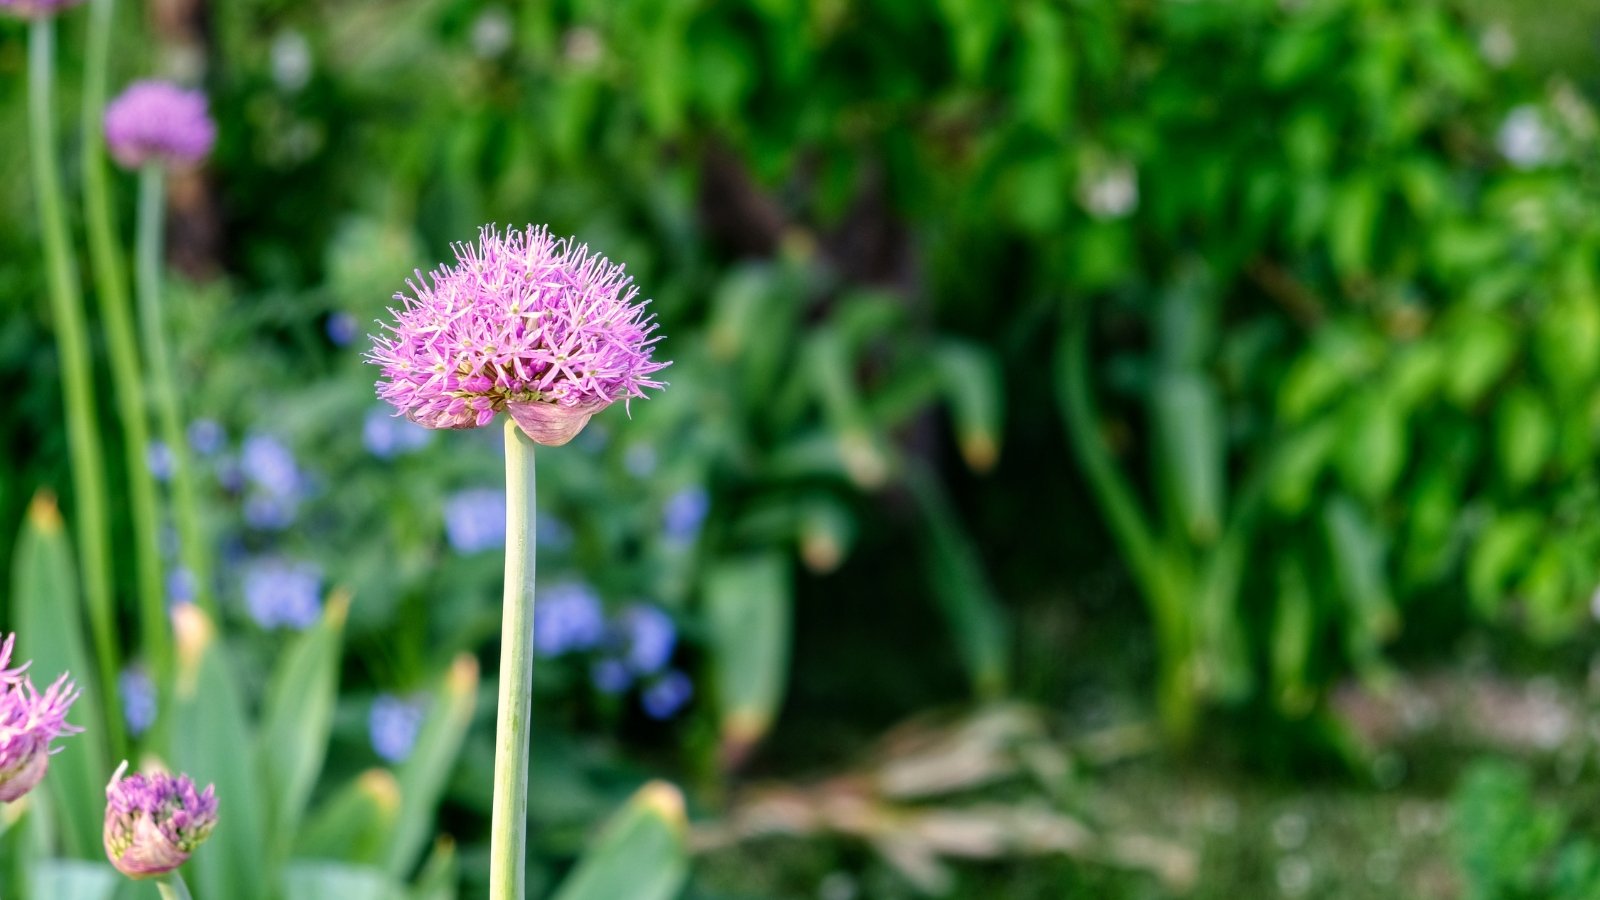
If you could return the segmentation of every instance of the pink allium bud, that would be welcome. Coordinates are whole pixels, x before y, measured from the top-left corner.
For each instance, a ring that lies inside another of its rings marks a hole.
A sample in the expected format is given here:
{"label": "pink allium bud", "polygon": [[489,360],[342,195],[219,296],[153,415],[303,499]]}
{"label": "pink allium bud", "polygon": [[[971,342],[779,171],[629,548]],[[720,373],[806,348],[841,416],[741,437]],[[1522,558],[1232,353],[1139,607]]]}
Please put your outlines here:
{"label": "pink allium bud", "polygon": [[200,792],[188,775],[174,776],[163,772],[147,775],[139,773],[123,778],[129,764],[125,760],[116,771],[106,789],[107,801],[103,838],[107,856],[119,871],[134,879],[150,878],[169,872],[186,862],[194,850],[209,837],[217,821],[217,802],[212,785]]}
{"label": "pink allium bud", "polygon": [[0,12],[26,19],[39,18],[56,14],[72,6],[78,5],[83,0],[0,0]]}
{"label": "pink allium bud", "polygon": [[165,165],[189,165],[198,162],[210,153],[216,139],[216,127],[208,111],[207,99],[203,93],[160,81],[142,81],[133,83],[108,105],[105,115],[105,135],[112,155],[120,165],[133,170],[153,161]]}
{"label": "pink allium bud", "polygon": [[668,364],[653,360],[656,324],[623,267],[567,239],[554,239],[545,226],[522,231],[483,227],[476,245],[455,245],[456,264],[433,271],[430,285],[420,276],[408,283],[413,295],[397,294],[404,307],[393,311],[398,321],[374,337],[369,361],[383,368],[377,394],[416,423],[433,428],[471,428],[487,425],[500,410],[508,412],[533,441],[556,446],[571,440],[592,415],[617,400],[644,396],[644,389],[664,386],[650,376]]}
{"label": "pink allium bud", "polygon": [[50,757],[55,750],[50,746],[56,737],[82,731],[64,722],[67,711],[80,694],[65,673],[41,694],[27,677],[0,689],[0,802],[13,802],[33,789],[46,774]]}

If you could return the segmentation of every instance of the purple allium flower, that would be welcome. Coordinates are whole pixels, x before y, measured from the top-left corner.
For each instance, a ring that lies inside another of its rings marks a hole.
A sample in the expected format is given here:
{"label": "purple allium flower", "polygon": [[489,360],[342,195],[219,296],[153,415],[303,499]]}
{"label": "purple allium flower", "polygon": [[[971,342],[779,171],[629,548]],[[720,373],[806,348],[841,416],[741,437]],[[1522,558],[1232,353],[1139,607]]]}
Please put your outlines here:
{"label": "purple allium flower", "polygon": [[248,436],[243,443],[240,466],[243,473],[247,479],[275,496],[288,497],[296,494],[302,482],[301,475],[292,452],[278,439],[270,435],[257,433]]}
{"label": "purple allium flower", "polygon": [[672,717],[683,708],[693,696],[693,686],[688,676],[678,670],[670,670],[644,688],[640,696],[641,706],[649,717],[659,720],[664,720]]}
{"label": "purple allium flower", "polygon": [[381,405],[369,411],[363,423],[363,444],[370,453],[381,459],[390,459],[400,455],[418,450],[428,445],[433,437],[433,431],[393,414],[387,407]]}
{"label": "purple allium flower", "polygon": [[663,527],[668,538],[679,543],[688,543],[695,539],[710,509],[710,497],[705,489],[697,486],[683,489],[673,494],[666,503],[663,510]]}
{"label": "purple allium flower", "polygon": [[458,552],[465,554],[504,547],[506,532],[506,500],[504,490],[499,488],[473,488],[456,492],[445,501],[444,514],[447,538],[452,547]]}
{"label": "purple allium flower", "polygon": [[8,668],[14,648],[15,633],[7,636],[0,644],[0,689],[18,685],[24,680],[24,673],[30,664],[29,662],[15,668]]}
{"label": "purple allium flower", "polygon": [[405,700],[389,694],[381,694],[375,699],[369,715],[369,733],[373,750],[382,758],[388,762],[397,764],[403,762],[410,754],[420,730],[426,710],[424,704],[415,700]]}
{"label": "purple allium flower", "polygon": [[25,19],[40,18],[58,13],[72,6],[78,5],[83,0],[0,0],[0,11]]}
{"label": "purple allium flower", "polygon": [[580,582],[562,582],[542,590],[535,605],[534,644],[536,652],[543,656],[556,656],[567,652],[590,649],[602,642],[605,636],[606,625],[600,599],[592,588]]}
{"label": "purple allium flower", "polygon": [[532,440],[558,446],[573,438],[593,414],[616,400],[644,396],[644,389],[663,386],[649,376],[666,366],[653,360],[655,325],[623,267],[567,239],[554,239],[546,227],[530,227],[523,231],[482,228],[477,245],[456,244],[456,264],[434,270],[430,287],[420,274],[408,285],[414,295],[398,294],[397,323],[375,337],[368,361],[383,367],[377,393],[414,421],[432,428],[470,428],[487,425],[498,411],[507,410]]}
{"label": "purple allium flower", "polygon": [[633,675],[624,661],[614,657],[603,657],[591,663],[590,672],[591,681],[597,690],[607,694],[619,694],[627,690],[632,684]]}
{"label": "purple allium flower", "polygon": [[670,662],[676,643],[676,629],[670,616],[660,608],[649,604],[636,604],[623,611],[618,620],[622,648],[627,665],[637,674],[646,675],[658,672]]}
{"label": "purple allium flower", "polygon": [[174,465],[174,456],[171,449],[165,442],[158,440],[150,440],[146,449],[146,465],[153,477],[159,481],[165,482],[171,477]]}
{"label": "purple allium flower", "polygon": [[45,775],[53,750],[50,743],[59,736],[74,734],[82,730],[65,722],[65,715],[80,693],[64,673],[41,694],[25,676],[0,690],[0,802],[13,802],[29,792]]}
{"label": "purple allium flower", "polygon": [[327,319],[324,327],[326,335],[333,344],[340,347],[346,346],[354,340],[359,331],[359,323],[355,316],[347,312],[340,311],[331,314]]}
{"label": "purple allium flower", "polygon": [[107,856],[116,869],[133,879],[143,879],[165,874],[182,865],[213,830],[217,821],[217,802],[213,786],[209,785],[201,793],[187,775],[174,776],[162,772],[146,775],[139,773],[123,778],[129,764],[125,760],[117,769],[106,789],[107,804],[103,835]]}
{"label": "purple allium flower", "polygon": [[169,166],[194,164],[209,154],[216,140],[216,127],[209,114],[205,94],[166,82],[156,81],[140,81],[131,85],[108,105],[105,114],[105,135],[111,154],[120,165],[133,170],[151,162]]}
{"label": "purple allium flower", "polygon": [[189,424],[187,431],[187,438],[191,448],[200,456],[210,456],[218,452],[222,447],[226,436],[223,427],[213,419],[198,419]]}
{"label": "purple allium flower", "polygon": [[320,592],[321,574],[317,567],[309,563],[278,558],[258,559],[246,566],[243,591],[248,614],[263,628],[285,627],[298,630],[308,627],[315,622],[321,610]]}
{"label": "purple allium flower", "polygon": [[149,729],[156,719],[158,709],[156,688],[149,674],[140,666],[129,666],[118,675],[118,693],[121,698],[124,716],[130,735],[139,736]]}

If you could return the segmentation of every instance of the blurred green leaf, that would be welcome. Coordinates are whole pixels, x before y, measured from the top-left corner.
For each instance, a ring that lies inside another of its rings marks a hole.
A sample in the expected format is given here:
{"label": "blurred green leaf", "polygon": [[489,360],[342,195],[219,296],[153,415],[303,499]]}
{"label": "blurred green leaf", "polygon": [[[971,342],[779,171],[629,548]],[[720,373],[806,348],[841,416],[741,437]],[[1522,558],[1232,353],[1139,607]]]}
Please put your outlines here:
{"label": "blurred green leaf", "polygon": [[268,831],[272,839],[274,861],[285,860],[324,762],[336,702],[343,630],[350,602],[349,594],[341,591],[328,598],[320,621],[295,637],[275,668],[264,702],[258,752],[271,805]]}
{"label": "blurred green leaf", "polygon": [[668,900],[678,895],[687,879],[689,866],[685,837],[686,827],[683,798],[675,787],[660,781],[645,784],[607,826],[554,896],[554,900]]}
{"label": "blurred green leaf", "polygon": [[404,878],[410,875],[436,826],[434,817],[472,717],[479,678],[478,666],[474,657],[463,655],[456,658],[443,678],[411,753],[399,770],[400,806],[393,833],[388,841],[384,867],[395,878]]}
{"label": "blurred green leaf", "polygon": [[399,783],[387,769],[373,769],[365,772],[336,792],[310,815],[305,826],[295,835],[296,856],[300,858],[330,859],[357,864],[375,864],[383,859],[398,820],[401,804]]}
{"label": "blurred green leaf", "polygon": [[706,621],[716,664],[718,700],[720,704],[722,750],[724,759],[737,762],[767,733],[776,717],[786,692],[792,636],[793,599],[792,576],[783,557],[775,552],[757,556],[720,562],[712,567],[704,579]]}
{"label": "blurred green leaf", "polygon": [[276,886],[268,880],[267,861],[262,851],[266,841],[265,820],[254,741],[246,715],[241,690],[230,659],[209,616],[191,604],[182,604],[172,610],[178,655],[172,754],[175,768],[190,775],[198,785],[215,784],[221,822],[202,850],[194,854],[189,864],[194,892],[204,897],[225,896],[241,900],[274,895]]}
{"label": "blurred green leaf", "polygon": [[1537,393],[1525,387],[1519,387],[1508,392],[1500,403],[1496,419],[1497,456],[1502,474],[1513,488],[1521,488],[1533,481],[1544,467],[1554,449],[1556,434],[1556,424],[1545,403]]}
{"label": "blurred green leaf", "polygon": [[1166,486],[1174,511],[1191,540],[1207,545],[1218,537],[1224,514],[1225,436],[1220,396],[1213,382],[1199,371],[1175,371],[1158,376],[1151,397],[1157,447],[1156,457],[1159,481]]}
{"label": "blurred green leaf", "polygon": [[383,870],[325,862],[297,861],[285,869],[286,896],[301,900],[396,900],[405,895],[401,885]]}
{"label": "blurred green leaf", "polygon": [[1003,432],[1004,388],[998,359],[990,352],[976,345],[964,342],[945,341],[936,348],[934,359],[940,373],[945,397],[950,406],[956,425],[962,454],[969,467],[978,472],[988,472],[997,461]]}
{"label": "blurred green leaf", "polygon": [[[103,731],[98,726],[104,717],[94,666],[83,631],[84,617],[71,545],[53,495],[41,493],[34,497],[22,527],[13,560],[12,609],[18,659],[33,660],[28,675],[41,685],[52,682],[63,673],[71,673],[81,692],[67,719],[85,729],[83,733],[62,738],[49,764],[49,774],[43,783],[44,793],[61,825],[59,833],[64,854],[83,859],[100,859],[103,855],[101,834],[104,816],[103,787],[111,777]],[[43,896],[74,896],[69,894],[39,894]]]}
{"label": "blurred green leaf", "polygon": [[27,896],[38,898],[58,898],[74,900],[110,900],[121,885],[123,879],[108,863],[58,859],[48,859],[35,862],[32,867],[31,885]]}

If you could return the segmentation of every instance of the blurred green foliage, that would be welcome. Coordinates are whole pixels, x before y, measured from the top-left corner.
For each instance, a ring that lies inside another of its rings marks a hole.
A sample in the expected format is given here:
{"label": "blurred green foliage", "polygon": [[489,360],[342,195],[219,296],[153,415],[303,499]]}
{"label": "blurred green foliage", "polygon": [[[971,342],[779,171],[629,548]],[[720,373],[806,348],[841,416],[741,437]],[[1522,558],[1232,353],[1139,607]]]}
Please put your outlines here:
{"label": "blurred green foliage", "polygon": [[[627,263],[662,321],[669,391],[601,418],[572,449],[540,455],[541,510],[569,536],[541,547],[541,580],[590,583],[612,613],[642,599],[668,610],[682,635],[672,662],[696,677],[686,718],[665,723],[641,712],[638,694],[599,691],[581,653],[541,664],[534,777],[535,883],[555,885],[594,831],[667,756],[713,799],[781,716],[801,599],[820,582],[866,608],[886,589],[914,594],[944,625],[938,648],[905,653],[908,668],[951,656],[975,698],[1003,696],[1014,682],[1015,595],[1076,582],[1066,567],[1113,541],[1149,611],[1159,714],[1175,744],[1189,740],[1208,706],[1322,727],[1329,688],[1350,673],[1381,683],[1397,647],[1426,653],[1473,626],[1510,624],[1542,643],[1579,635],[1600,571],[1594,460],[1600,431],[1600,309],[1594,110],[1579,89],[1508,62],[1488,21],[1444,0],[1013,0],[732,0],[568,0],[518,7],[443,0],[380,4],[252,0],[209,5],[200,57],[222,134],[216,158],[173,223],[174,259],[196,274],[171,300],[188,413],[222,423],[226,447],[208,468],[205,518],[222,551],[223,636],[261,740],[316,750],[267,764],[287,803],[261,814],[307,821],[298,845],[410,878],[434,824],[460,837],[464,883],[471,892],[487,811],[492,685],[479,698],[459,748],[440,737],[425,774],[374,775],[363,721],[375,693],[437,689],[458,654],[484,652],[498,624],[496,555],[452,548],[444,519],[455,492],[499,483],[494,443],[463,434],[378,459],[362,436],[375,374],[337,332],[381,317],[391,294],[486,222],[548,222]],[[10,529],[38,483],[64,486],[57,399],[24,182],[0,190],[0,378],[17,387],[0,416],[10,462],[0,485],[0,522]],[[284,713],[271,662],[312,639],[256,628],[242,612],[241,570],[263,556],[308,559],[352,598],[332,706]],[[229,473],[247,439],[265,434],[291,448],[308,486],[287,529],[253,524]],[[195,68],[197,58],[124,7],[115,79]],[[21,130],[21,31],[0,29],[0,127]],[[662,523],[682,491],[704,491],[710,514],[687,538]],[[0,168],[23,171],[21,143],[1,142]],[[67,71],[78,62],[68,18]]]}

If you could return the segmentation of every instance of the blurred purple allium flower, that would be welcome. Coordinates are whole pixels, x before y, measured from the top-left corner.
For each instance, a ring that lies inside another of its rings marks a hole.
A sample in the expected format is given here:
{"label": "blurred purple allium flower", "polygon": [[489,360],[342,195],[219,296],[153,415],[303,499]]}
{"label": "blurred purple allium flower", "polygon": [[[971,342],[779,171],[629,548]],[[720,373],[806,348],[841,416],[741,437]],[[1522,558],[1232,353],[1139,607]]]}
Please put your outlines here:
{"label": "blurred purple allium flower", "polygon": [[504,547],[506,532],[506,497],[502,488],[473,488],[459,491],[450,496],[445,503],[444,514],[447,538],[452,547],[458,552],[465,554]]}
{"label": "blurred purple allium flower", "polygon": [[369,715],[369,733],[373,750],[386,761],[397,764],[404,761],[410,754],[420,730],[426,711],[425,705],[417,700],[407,700],[388,694],[381,694],[375,699]]}
{"label": "blurred purple allium flower", "polygon": [[174,458],[171,448],[165,443],[159,440],[150,440],[146,449],[146,465],[153,477],[160,481],[166,482],[172,475],[174,463]]}
{"label": "blurred purple allium flower", "polygon": [[244,476],[252,482],[275,496],[288,497],[296,494],[302,482],[301,475],[293,454],[281,441],[270,435],[257,433],[249,435],[243,442],[240,465]]}
{"label": "blurred purple allium flower", "polygon": [[140,81],[131,85],[108,105],[105,114],[105,135],[111,154],[120,165],[133,170],[151,162],[166,165],[189,165],[199,161],[209,154],[216,140],[216,127],[208,112],[207,100],[203,93],[160,81]]}
{"label": "blurred purple allium flower", "polygon": [[591,664],[590,671],[591,681],[597,690],[607,694],[620,694],[631,686],[633,677],[626,662],[614,657],[602,657]]}
{"label": "blurred purple allium flower", "polygon": [[390,459],[400,455],[418,450],[428,445],[434,436],[432,430],[420,426],[404,418],[394,415],[388,407],[379,405],[368,412],[363,423],[363,444],[368,451],[380,459]]}
{"label": "blurred purple allium flower", "polygon": [[245,569],[243,591],[247,610],[252,619],[263,628],[285,627],[298,630],[308,627],[315,622],[321,610],[320,590],[321,574],[317,567],[310,563],[279,558],[264,558],[248,564]]}
{"label": "blurred purple allium flower", "polygon": [[58,13],[72,6],[78,5],[83,0],[0,0],[0,11],[24,19],[40,18]]}
{"label": "blurred purple allium flower", "polygon": [[359,323],[355,316],[347,312],[340,311],[330,314],[325,323],[324,329],[327,336],[334,345],[341,347],[346,346],[353,341],[359,332]]}
{"label": "blurred purple allium flower", "polygon": [[693,696],[693,686],[688,676],[678,670],[670,670],[644,688],[640,696],[641,705],[647,715],[655,719],[664,720],[672,717],[683,708]]}
{"label": "blurred purple allium flower", "polygon": [[213,419],[198,419],[189,424],[187,431],[187,438],[191,448],[200,456],[209,456],[219,451],[222,447],[226,436],[223,427]]}
{"label": "blurred purple allium flower", "polygon": [[[0,802],[13,802],[29,792],[45,775],[53,750],[50,743],[59,736],[74,734],[82,730],[65,722],[65,716],[80,692],[64,673],[42,693],[37,690],[30,679],[25,677],[13,681],[0,690]],[[11,678],[15,679],[17,670],[12,670]]]}
{"label": "blurred purple allium flower", "polygon": [[636,604],[625,609],[618,618],[622,650],[627,664],[633,672],[642,675],[654,674],[664,668],[671,659],[676,643],[676,629],[670,616],[660,608],[649,604]]}
{"label": "blurred purple allium flower", "polygon": [[158,709],[156,688],[149,674],[140,666],[129,666],[120,673],[118,679],[118,693],[121,699],[124,717],[130,734],[136,737],[148,730],[155,721]]}
{"label": "blurred purple allium flower", "polygon": [[697,536],[710,508],[710,496],[704,488],[697,486],[683,489],[673,494],[667,501],[663,509],[663,527],[668,538],[681,543],[691,542]]}
{"label": "blurred purple allium flower", "polygon": [[592,588],[580,582],[563,582],[541,590],[535,609],[534,636],[535,651],[540,655],[550,657],[573,651],[590,649],[601,643],[605,636],[606,625],[600,599]]}
{"label": "blurred purple allium flower", "polygon": [[485,425],[504,409],[535,442],[559,446],[574,437],[592,415],[616,400],[645,396],[644,389],[663,386],[650,376],[667,365],[653,360],[656,326],[623,267],[567,239],[555,239],[544,226],[504,232],[485,226],[476,245],[455,245],[456,264],[434,270],[430,286],[420,273],[408,284],[414,296],[398,293],[397,323],[374,337],[368,361],[383,367],[377,393],[414,421],[432,428],[471,428]]}
{"label": "blurred purple allium flower", "polygon": [[175,776],[160,772],[149,775],[139,773],[123,778],[129,764],[125,760],[117,769],[106,789],[107,803],[103,835],[107,856],[116,869],[131,878],[142,879],[165,874],[183,864],[212,831],[217,821],[217,802],[213,786],[209,785],[200,793],[188,775]]}

